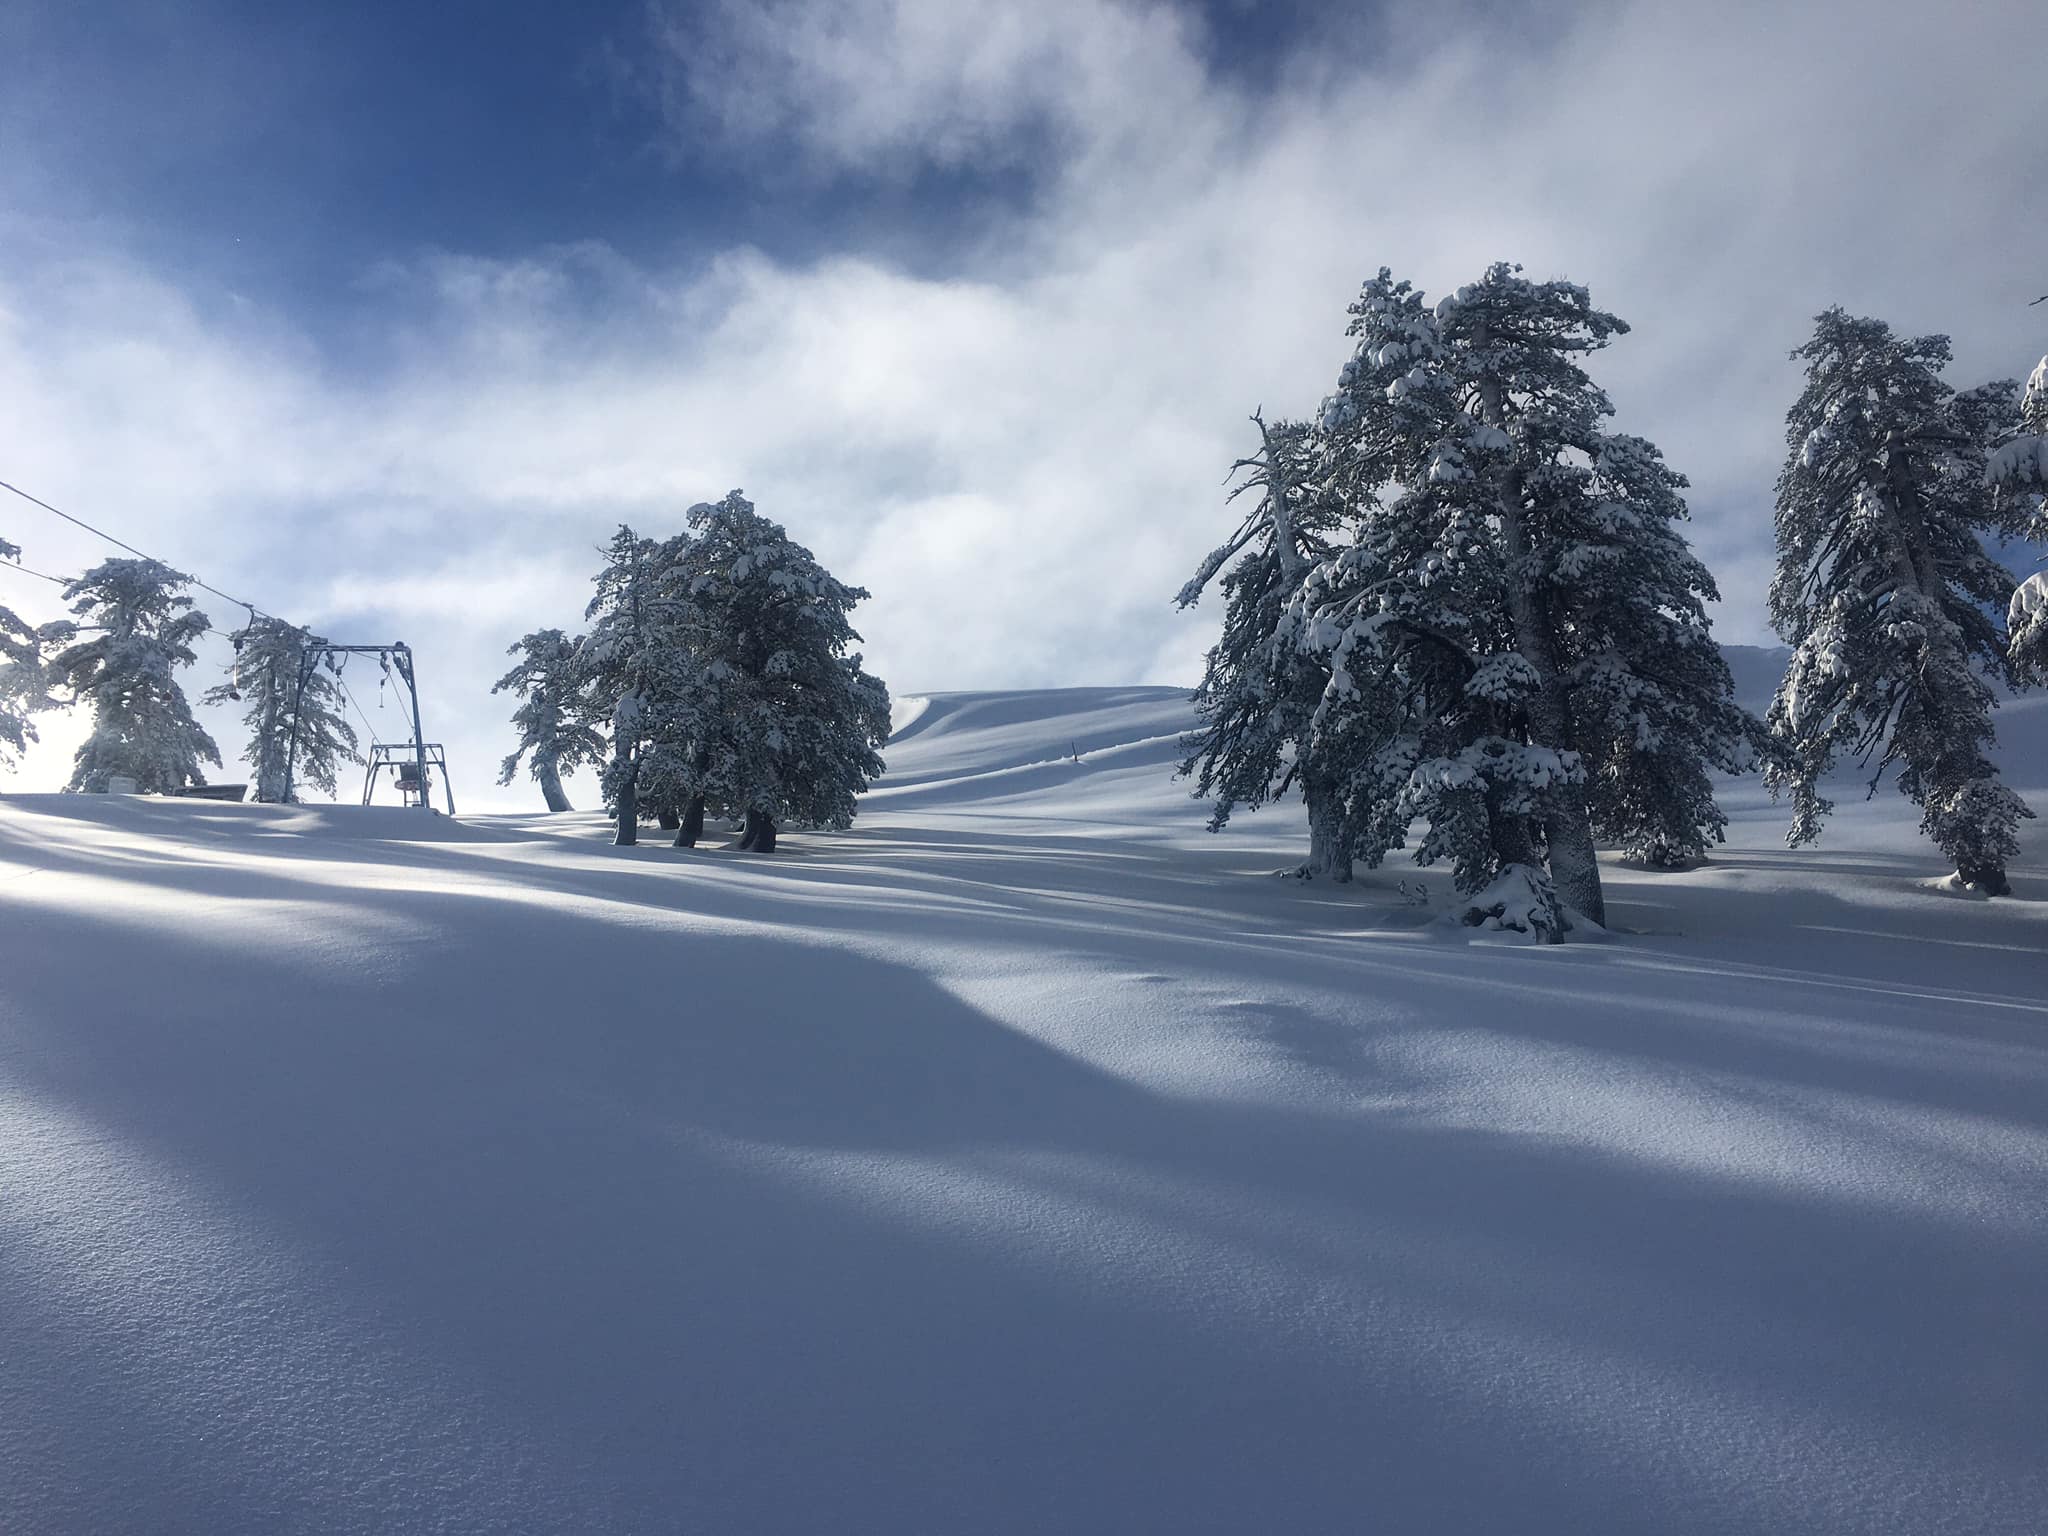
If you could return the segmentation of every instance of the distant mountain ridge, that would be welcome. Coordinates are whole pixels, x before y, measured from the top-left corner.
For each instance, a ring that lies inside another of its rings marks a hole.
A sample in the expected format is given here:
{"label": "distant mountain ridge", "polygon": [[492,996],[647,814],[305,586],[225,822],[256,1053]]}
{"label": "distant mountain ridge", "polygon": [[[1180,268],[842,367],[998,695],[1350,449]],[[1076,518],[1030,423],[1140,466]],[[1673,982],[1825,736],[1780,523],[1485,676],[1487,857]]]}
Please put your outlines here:
{"label": "distant mountain ridge", "polygon": [[[969,690],[901,694],[897,700],[898,729],[885,754],[891,767],[874,792],[877,801],[905,805],[989,794],[1013,795],[1101,772],[1153,774],[1165,782],[1186,752],[1180,737],[1197,725],[1188,687],[1129,686],[1019,690]],[[2011,783],[2044,815],[2048,807],[2048,689],[2015,696],[2000,688],[1994,756]],[[1728,644],[1721,648],[1731,671],[1737,703],[1760,718],[1766,717],[1792,652],[1787,647]],[[1850,761],[1839,766],[1835,777],[1844,782],[1869,775]]]}

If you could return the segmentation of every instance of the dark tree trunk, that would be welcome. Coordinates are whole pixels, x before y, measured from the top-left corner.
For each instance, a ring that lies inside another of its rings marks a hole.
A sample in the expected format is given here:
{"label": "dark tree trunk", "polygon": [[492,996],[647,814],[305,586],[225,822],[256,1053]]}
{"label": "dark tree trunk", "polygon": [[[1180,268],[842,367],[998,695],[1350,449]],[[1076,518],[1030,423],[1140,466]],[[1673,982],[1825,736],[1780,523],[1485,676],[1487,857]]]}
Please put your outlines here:
{"label": "dark tree trunk", "polygon": [[681,819],[674,846],[681,848],[694,848],[702,836],[705,813],[704,796],[693,796]]}
{"label": "dark tree trunk", "polygon": [[637,846],[638,807],[637,785],[633,776],[628,775],[619,792],[615,846]]}
{"label": "dark tree trunk", "polygon": [[1327,878],[1339,883],[1349,882],[1352,877],[1352,861],[1348,847],[1343,846],[1341,809],[1333,787],[1321,780],[1303,779],[1303,790],[1308,816],[1310,841],[1307,871],[1312,877]]}
{"label": "dark tree trunk", "polygon": [[[1543,826],[1550,874],[1562,901],[1595,923],[1605,926],[1604,900],[1585,786],[1566,784],[1555,790]],[[1534,743],[1561,751],[1570,750],[1570,713],[1552,639],[1548,617],[1536,595],[1511,584],[1510,605],[1515,624],[1518,651],[1533,665],[1540,683],[1529,707]],[[1517,514],[1505,516],[1510,550],[1526,561],[1527,547]]]}
{"label": "dark tree trunk", "polygon": [[561,782],[558,770],[553,761],[537,764],[537,776],[548,811],[557,813],[572,811],[573,807],[567,797]]}
{"label": "dark tree trunk", "polygon": [[736,846],[738,850],[762,853],[773,853],[776,842],[776,828],[773,820],[759,810],[749,809],[745,814],[744,832]]}
{"label": "dark tree trunk", "polygon": [[274,672],[265,677],[266,691],[259,739],[262,744],[259,750],[258,780],[254,798],[260,802],[275,803],[283,798],[283,764],[276,750],[277,708],[274,687],[266,686],[274,679]]}
{"label": "dark tree trunk", "polygon": [[1490,808],[1491,841],[1499,863],[1504,866],[1517,863],[1541,868],[1545,862],[1536,834],[1538,829],[1527,817],[1502,813]]}
{"label": "dark tree trunk", "polygon": [[676,831],[680,825],[680,813],[672,806],[664,806],[657,813],[658,824],[664,831]]}

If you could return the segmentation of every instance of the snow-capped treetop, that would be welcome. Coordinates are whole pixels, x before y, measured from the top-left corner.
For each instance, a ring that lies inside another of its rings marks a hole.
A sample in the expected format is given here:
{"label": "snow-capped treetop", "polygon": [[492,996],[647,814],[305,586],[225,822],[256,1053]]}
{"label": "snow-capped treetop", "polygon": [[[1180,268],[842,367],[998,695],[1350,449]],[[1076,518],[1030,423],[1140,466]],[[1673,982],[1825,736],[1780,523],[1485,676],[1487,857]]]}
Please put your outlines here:
{"label": "snow-capped treetop", "polygon": [[1352,306],[1349,334],[1361,338],[1321,416],[1325,430],[1340,431],[1357,415],[1366,381],[1391,404],[1414,392],[1446,388],[1463,419],[1451,446],[1488,449],[1505,423],[1486,421],[1481,394],[1496,391],[1505,416],[1560,414],[1541,424],[1552,433],[1589,430],[1596,417],[1612,414],[1612,406],[1575,359],[1628,332],[1626,322],[1593,306],[1584,286],[1562,281],[1535,282],[1521,276],[1519,266],[1502,262],[1431,309],[1412,285],[1383,267]]}

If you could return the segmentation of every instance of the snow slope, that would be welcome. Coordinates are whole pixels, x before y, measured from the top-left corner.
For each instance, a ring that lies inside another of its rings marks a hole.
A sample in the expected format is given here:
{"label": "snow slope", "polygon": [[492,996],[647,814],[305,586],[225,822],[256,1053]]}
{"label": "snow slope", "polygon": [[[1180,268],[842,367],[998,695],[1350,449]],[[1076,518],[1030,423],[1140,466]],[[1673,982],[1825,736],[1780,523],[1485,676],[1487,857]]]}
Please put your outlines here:
{"label": "snow slope", "polygon": [[[1610,868],[1615,942],[1540,951],[1474,939],[1402,900],[1393,867],[1347,890],[1270,877],[1301,856],[1298,820],[1267,811],[1214,838],[1170,774],[1188,706],[1169,689],[931,696],[907,721],[854,831],[789,837],[777,858],[608,846],[595,816],[481,818],[56,796],[0,798],[0,1532],[2034,1532],[2048,1526],[2048,986],[2048,843],[2035,823],[2008,903],[1945,895],[1898,796],[1845,804],[1820,851],[1784,852],[1781,815],[1744,785],[1727,855],[1682,878]],[[2008,766],[2047,810],[2048,713],[2005,710]]]}

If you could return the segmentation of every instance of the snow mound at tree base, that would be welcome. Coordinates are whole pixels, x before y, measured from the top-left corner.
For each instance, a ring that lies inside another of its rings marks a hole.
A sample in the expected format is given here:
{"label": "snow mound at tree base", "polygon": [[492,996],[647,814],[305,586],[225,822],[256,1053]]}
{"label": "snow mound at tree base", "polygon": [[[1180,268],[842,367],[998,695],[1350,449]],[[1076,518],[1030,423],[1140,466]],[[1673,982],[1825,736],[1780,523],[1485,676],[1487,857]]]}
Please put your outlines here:
{"label": "snow mound at tree base", "polygon": [[1510,864],[1485,888],[1466,899],[1456,919],[1463,926],[1518,933],[1536,942],[1555,943],[1587,921],[1581,916],[1567,913],[1546,873],[1524,864]]}
{"label": "snow mound at tree base", "polygon": [[1925,888],[1947,896],[1979,901],[1988,901],[2009,897],[2012,893],[2010,889],[1996,890],[1988,889],[1982,881],[1972,882],[1959,871],[1941,878],[1924,882]]}

